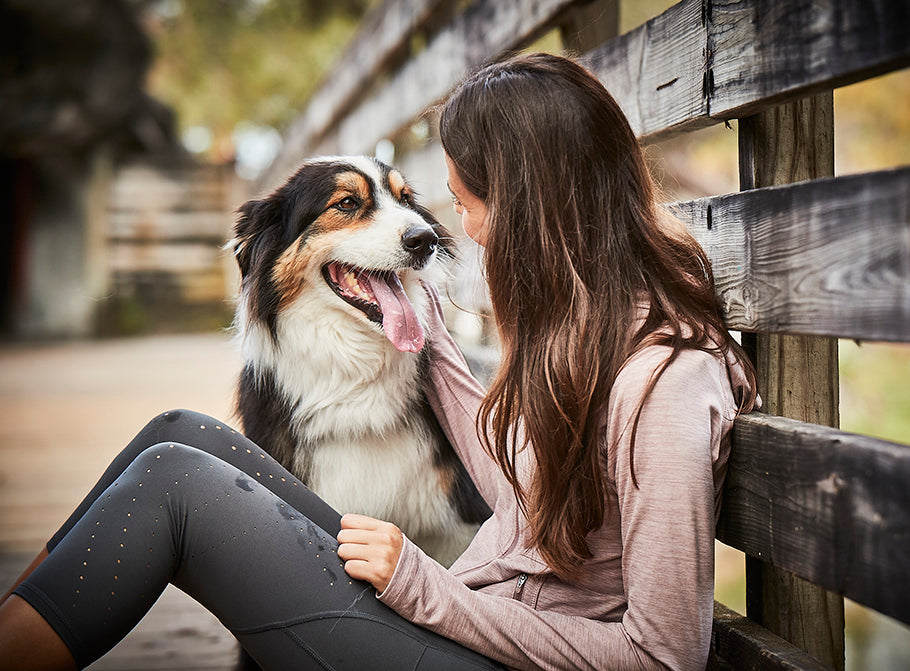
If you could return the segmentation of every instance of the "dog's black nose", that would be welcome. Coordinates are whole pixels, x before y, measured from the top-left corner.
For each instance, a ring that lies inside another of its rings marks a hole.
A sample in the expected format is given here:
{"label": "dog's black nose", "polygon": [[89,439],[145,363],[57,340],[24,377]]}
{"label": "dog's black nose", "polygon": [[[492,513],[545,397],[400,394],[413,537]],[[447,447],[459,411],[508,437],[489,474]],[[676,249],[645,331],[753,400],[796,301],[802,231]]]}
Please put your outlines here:
{"label": "dog's black nose", "polygon": [[438,241],[438,237],[431,227],[427,226],[410,226],[403,234],[401,240],[405,249],[417,257],[422,258],[428,257],[435,251]]}

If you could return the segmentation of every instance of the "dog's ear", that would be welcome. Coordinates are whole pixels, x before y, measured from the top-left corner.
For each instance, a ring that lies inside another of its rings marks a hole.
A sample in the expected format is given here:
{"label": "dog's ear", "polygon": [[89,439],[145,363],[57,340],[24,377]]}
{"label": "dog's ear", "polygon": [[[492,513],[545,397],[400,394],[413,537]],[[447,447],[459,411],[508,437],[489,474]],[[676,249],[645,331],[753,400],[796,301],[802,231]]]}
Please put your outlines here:
{"label": "dog's ear", "polygon": [[228,247],[232,250],[241,272],[241,277],[246,277],[253,266],[256,259],[275,237],[278,232],[281,221],[281,207],[274,197],[270,197],[260,200],[249,200],[237,209],[238,217],[234,227],[234,238],[228,243]]}

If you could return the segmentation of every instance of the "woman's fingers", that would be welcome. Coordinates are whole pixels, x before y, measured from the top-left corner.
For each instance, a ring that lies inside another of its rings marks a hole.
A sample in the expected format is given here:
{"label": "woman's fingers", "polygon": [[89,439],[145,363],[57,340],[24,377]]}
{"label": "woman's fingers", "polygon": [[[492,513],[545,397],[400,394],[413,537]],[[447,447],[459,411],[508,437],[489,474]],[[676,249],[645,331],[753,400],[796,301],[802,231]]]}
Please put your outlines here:
{"label": "woman's fingers", "polygon": [[376,535],[375,531],[359,529],[342,529],[337,536],[338,542],[342,544],[350,543],[355,544],[368,544],[372,538]]}
{"label": "woman's fingers", "polygon": [[391,525],[388,522],[363,515],[349,513],[342,516],[341,521],[341,525],[342,529],[350,528],[359,529],[374,529],[382,527],[384,525]]}
{"label": "woman's fingers", "polygon": [[339,542],[338,557],[345,561],[345,571],[352,577],[370,582],[380,592],[385,590],[395,570],[403,545],[403,537],[401,531],[393,524],[365,516],[348,514],[342,517],[342,528],[337,537]]}

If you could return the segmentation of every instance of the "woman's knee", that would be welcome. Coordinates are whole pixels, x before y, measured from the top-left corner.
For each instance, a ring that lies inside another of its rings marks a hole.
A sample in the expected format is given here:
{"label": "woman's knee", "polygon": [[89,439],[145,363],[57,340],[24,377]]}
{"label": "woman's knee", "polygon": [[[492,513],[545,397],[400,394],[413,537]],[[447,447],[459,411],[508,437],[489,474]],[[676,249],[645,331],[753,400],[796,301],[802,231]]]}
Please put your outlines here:
{"label": "woman's knee", "polygon": [[[193,496],[202,493],[203,487],[199,484],[198,477],[199,473],[205,473],[205,482],[210,486],[223,475],[228,478],[223,484],[224,488],[235,481],[234,470],[224,475],[225,469],[231,469],[230,465],[208,452],[177,442],[162,442],[146,448],[136,457],[115,483],[128,484],[126,488],[133,496],[138,496],[139,488],[143,492],[154,496],[162,493],[173,501],[181,500],[192,501]],[[186,482],[194,485],[188,488],[178,486]],[[216,489],[223,489],[222,485],[216,485]]]}
{"label": "woman's knee", "polygon": [[153,466],[159,466],[164,467],[168,470],[185,470],[190,466],[196,467],[202,464],[207,466],[219,462],[217,458],[204,451],[189,445],[174,441],[165,441],[150,446],[141,451],[134,459],[130,467],[137,471],[148,471]]}
{"label": "woman's knee", "polygon": [[229,440],[226,435],[234,435],[238,433],[223,422],[206,414],[184,409],[176,409],[161,413],[150,421],[137,436],[137,440],[143,448],[162,442],[178,442],[208,450],[210,445],[215,445]]}
{"label": "woman's knee", "polygon": [[191,435],[210,426],[221,425],[218,420],[202,413],[185,409],[173,409],[162,413],[150,420],[141,433],[160,436],[160,442],[165,442],[171,440],[179,440],[179,437],[187,434]]}

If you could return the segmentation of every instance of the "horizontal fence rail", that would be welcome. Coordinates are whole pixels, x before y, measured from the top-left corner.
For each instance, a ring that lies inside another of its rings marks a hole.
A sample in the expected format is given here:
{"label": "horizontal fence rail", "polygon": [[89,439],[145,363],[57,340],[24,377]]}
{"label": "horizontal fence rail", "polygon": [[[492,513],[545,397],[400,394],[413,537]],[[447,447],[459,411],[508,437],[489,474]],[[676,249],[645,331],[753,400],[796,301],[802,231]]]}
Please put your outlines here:
{"label": "horizontal fence rail", "polygon": [[712,661],[707,668],[716,671],[830,671],[830,667],[819,662],[812,656],[745,617],[718,603],[715,603],[712,637]]}
{"label": "horizontal fence rail", "polygon": [[687,225],[710,258],[728,326],[737,330],[836,336],[867,340],[910,341],[910,167],[860,175],[821,179],[784,186],[759,189],[676,204],[672,208]]}
{"label": "horizontal fence rail", "polygon": [[906,623],[910,623],[910,515],[910,447],[838,430],[758,412],[737,418],[717,538],[727,544]]}
{"label": "horizontal fence rail", "polygon": [[365,101],[339,125],[339,145],[342,153],[370,151],[378,139],[391,136],[420,116],[425,109],[441,99],[472,69],[530,41],[551,25],[559,15],[578,1],[574,0],[540,0],[532,4],[521,0],[498,0],[494,2],[479,2],[470,6],[428,44],[427,48],[404,66],[383,90]]}
{"label": "horizontal fence rail", "polygon": [[357,34],[324,80],[323,84],[310,100],[304,113],[288,130],[285,142],[286,150],[269,171],[275,173],[289,172],[322,137],[338,118],[352,106],[363,91],[369,89],[388,64],[408,48],[411,38],[434,14],[452,3],[452,0],[391,0],[378,6],[366,16]]}
{"label": "horizontal fence rail", "polygon": [[589,52],[583,59],[619,102],[638,136],[650,140],[711,125],[720,121],[747,116],[779,102],[858,81],[910,65],[910,43],[905,34],[910,21],[910,4],[903,0],[842,0],[822,3],[812,0],[685,0],[640,27]]}
{"label": "horizontal fence rail", "polygon": [[[521,47],[547,30],[571,7],[584,5],[586,0],[540,0],[530,3],[525,0],[481,0],[470,5],[432,38],[423,50],[390,75],[389,79],[381,89],[371,92],[365,78],[359,78],[361,98],[346,115],[337,114],[338,103],[326,105],[326,111],[312,111],[311,127],[321,132],[308,132],[304,118],[289,135],[281,154],[262,180],[263,184],[274,185],[298,162],[307,156],[326,153],[371,153],[379,140],[393,135],[413,122],[430,107],[444,97],[471,69]],[[418,21],[409,21],[406,30],[393,30],[402,43],[408,42],[418,25]],[[374,20],[357,34],[353,42],[370,42],[375,32]],[[335,111],[337,126],[327,133],[322,120],[331,111]],[[317,105],[332,97],[320,90],[313,99]],[[324,88],[332,88],[334,79],[329,77]],[[384,43],[383,53],[394,49]],[[360,68],[357,64],[346,63],[348,68]],[[335,78],[349,78],[339,72]],[[349,105],[352,98],[346,98],[344,104]]]}
{"label": "horizontal fence rail", "polygon": [[[910,44],[904,28],[910,24],[910,4],[903,0],[841,0],[836,2],[753,0],[684,0],[647,23],[586,53],[582,58],[615,96],[639,137],[650,140],[752,114],[782,101],[855,82],[910,65]],[[531,3],[521,0],[482,0],[471,5],[431,39],[426,48],[391,74],[388,83],[374,92],[370,86],[379,66],[405,47],[433,9],[446,4],[424,0],[412,6],[405,2],[391,3],[388,15],[379,14],[367,23],[352,43],[349,54],[317,93],[303,118],[289,133],[285,147],[264,182],[275,183],[301,159],[315,153],[370,153],[380,139],[394,136],[447,94],[468,70],[523,46],[553,26],[568,9],[583,3],[578,0],[541,0]]]}

